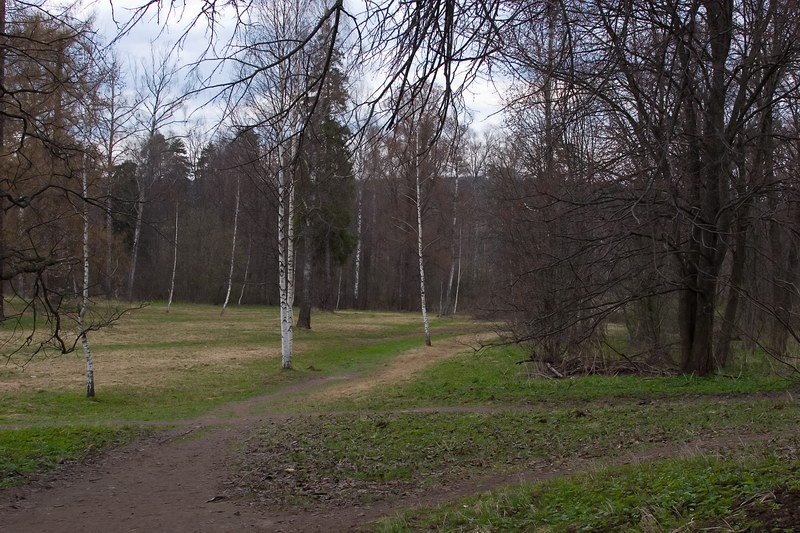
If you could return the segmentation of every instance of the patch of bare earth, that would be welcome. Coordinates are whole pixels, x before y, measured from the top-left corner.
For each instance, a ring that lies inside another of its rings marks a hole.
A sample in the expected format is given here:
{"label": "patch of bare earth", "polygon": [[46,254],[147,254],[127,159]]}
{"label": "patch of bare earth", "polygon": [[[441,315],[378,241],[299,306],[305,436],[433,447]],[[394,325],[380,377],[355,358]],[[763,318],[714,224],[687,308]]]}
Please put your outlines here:
{"label": "patch of bare earth", "polygon": [[[248,417],[254,408],[268,406],[284,395],[315,390],[336,378],[324,377],[288,387],[279,392],[225,406],[204,417],[183,423],[180,428],[169,433],[108,452],[90,463],[70,465],[56,472],[41,477],[27,486],[0,491],[0,531],[21,532],[72,532],[77,528],[100,531],[281,531],[288,524],[286,515],[271,509],[234,501],[230,498],[229,467],[236,455],[239,440],[254,428],[265,425],[266,421]],[[338,389],[340,394],[351,393],[405,378],[443,358],[467,349],[462,340],[441,341],[440,346],[422,352],[414,350],[399,357],[408,365],[404,370],[389,364],[378,380]],[[127,353],[114,352],[115,361],[104,362],[104,371],[118,373],[121,379],[128,375]],[[206,352],[201,363],[229,363],[238,354]],[[35,381],[38,366],[26,367]],[[150,374],[142,371],[139,360],[139,375]],[[357,381],[365,378],[349,376]],[[159,358],[152,358],[155,366]]]}
{"label": "patch of bare earth", "polygon": [[[269,406],[287,395],[306,394],[316,399],[330,399],[358,394],[407,379],[440,360],[467,351],[475,336],[439,341],[433,347],[408,350],[371,375],[322,377],[286,387],[278,392],[224,406],[209,415],[181,423],[178,429],[108,452],[87,463],[69,465],[56,472],[42,476],[29,485],[0,491],[0,532],[145,531],[193,532],[284,531],[343,531],[357,529],[382,516],[404,508],[438,503],[517,482],[549,479],[600,465],[598,458],[571,458],[556,462],[543,462],[512,474],[475,476],[425,488],[418,484],[389,483],[349,487],[354,491],[372,491],[368,498],[311,498],[305,507],[285,508],[262,502],[241,491],[248,484],[235,477],[235,469],[242,452],[243,439],[279,418],[285,419],[293,415],[252,417],[251,412],[269,412]],[[764,435],[709,438],[680,448],[670,445],[615,458],[614,463],[644,461],[693,453],[707,453],[768,438]],[[223,365],[228,356],[214,355]],[[297,474],[283,470],[280,476]],[[330,488],[337,488],[334,479]]]}
{"label": "patch of bare earth", "polygon": [[787,486],[783,486],[772,492],[760,496],[748,502],[744,502],[741,507],[746,521],[753,528],[761,528],[765,531],[786,532],[800,530],[800,491],[791,489]]}
{"label": "patch of bare earth", "polygon": [[[633,450],[614,457],[597,458],[578,456],[538,462],[510,473],[462,476],[428,488],[406,482],[365,482],[357,486],[351,480],[336,487],[320,485],[315,501],[309,502],[316,494],[308,487],[299,487],[307,498],[292,511],[285,506],[273,506],[275,515],[285,527],[277,531],[325,532],[330,531],[370,531],[374,522],[393,513],[403,510],[433,506],[515,484],[540,482],[592,471],[609,466],[629,464],[641,464],[658,460],[725,454],[748,446],[799,435],[796,431],[777,435],[759,434],[744,434],[704,437],[681,445],[663,444],[650,448]],[[760,506],[752,510],[756,517],[772,516],[776,517],[791,516],[793,512]],[[288,480],[295,472],[282,473],[289,483],[297,484],[297,480]],[[363,497],[369,492],[374,501],[365,501]],[[327,492],[331,488],[338,491],[343,491],[345,495]]]}

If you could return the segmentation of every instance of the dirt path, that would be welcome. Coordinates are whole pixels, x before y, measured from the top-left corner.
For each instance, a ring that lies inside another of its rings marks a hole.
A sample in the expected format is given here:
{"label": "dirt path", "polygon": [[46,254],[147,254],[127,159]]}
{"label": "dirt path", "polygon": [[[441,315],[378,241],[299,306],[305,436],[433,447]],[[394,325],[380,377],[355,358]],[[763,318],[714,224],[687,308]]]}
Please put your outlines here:
{"label": "dirt path", "polygon": [[200,418],[176,423],[179,429],[111,451],[86,464],[68,467],[23,487],[0,491],[0,532],[71,532],[78,529],[104,532],[121,531],[220,532],[297,530],[288,524],[287,517],[230,501],[226,496],[225,482],[236,445],[240,439],[263,421],[250,415],[255,410],[264,412],[281,397],[314,391],[330,382],[345,381],[313,396],[328,399],[407,379],[416,372],[442,359],[466,351],[467,336],[440,342],[431,348],[415,349],[403,353],[376,373],[367,376],[351,375],[318,378],[284,388],[278,392],[226,405]]}
{"label": "dirt path", "polygon": [[[272,413],[253,417],[254,412],[269,413],[269,407],[287,395],[303,395],[315,399],[328,399],[355,394],[407,379],[436,362],[467,350],[465,343],[471,340],[461,337],[437,343],[434,347],[415,349],[402,353],[373,374],[322,377],[286,387],[278,392],[226,405],[200,418],[179,423],[178,428],[109,452],[86,464],[68,466],[27,486],[0,491],[0,532],[146,531],[196,532],[275,531],[332,531],[351,530],[393,511],[418,505],[441,502],[515,482],[547,479],[570,474],[576,469],[598,467],[598,460],[570,460],[568,464],[548,464],[532,470],[509,475],[483,477],[408,495],[394,501],[382,501],[369,506],[292,514],[227,498],[235,492],[225,485],[242,439],[269,419],[292,416]],[[616,459],[615,463],[651,460],[742,445],[742,438],[721,437],[692,443],[683,448],[667,446]],[[744,437],[753,441],[766,438],[763,434]]]}
{"label": "dirt path", "polygon": [[[552,463],[541,463],[530,469],[495,475],[491,474],[461,481],[457,484],[446,485],[408,495],[393,501],[386,501],[358,508],[301,514],[283,517],[283,522],[292,526],[291,531],[317,532],[322,533],[329,531],[369,531],[369,523],[396,512],[419,507],[427,507],[515,484],[546,481],[576,474],[596,471],[603,467],[630,464],[641,464],[654,461],[675,458],[689,458],[702,455],[720,453],[779,438],[798,436],[799,431],[772,434],[754,433],[731,435],[721,435],[711,438],[701,438],[681,445],[665,444],[646,449],[633,451],[611,458],[571,458]],[[337,524],[337,528],[331,529],[329,524]]]}
{"label": "dirt path", "polygon": [[436,341],[433,346],[423,346],[403,352],[386,363],[379,371],[363,376],[358,376],[310,395],[308,399],[312,401],[327,400],[358,395],[371,390],[409,380],[416,374],[432,366],[442,360],[451,357],[456,354],[470,351],[496,337],[493,333],[474,334]]}

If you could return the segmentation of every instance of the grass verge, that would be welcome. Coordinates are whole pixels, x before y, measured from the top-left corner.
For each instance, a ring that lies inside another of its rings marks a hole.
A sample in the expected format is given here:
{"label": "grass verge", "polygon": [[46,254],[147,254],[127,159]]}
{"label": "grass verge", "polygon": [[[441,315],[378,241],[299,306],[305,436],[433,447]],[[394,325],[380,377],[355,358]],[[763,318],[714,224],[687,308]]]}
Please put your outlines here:
{"label": "grass verge", "polygon": [[624,375],[616,376],[590,376],[559,380],[532,379],[525,372],[524,366],[516,364],[525,358],[522,349],[516,346],[491,347],[477,353],[469,353],[448,359],[420,373],[413,382],[405,383],[356,398],[341,399],[319,408],[338,410],[391,410],[432,405],[481,405],[490,404],[539,405],[543,403],[584,402],[620,399],[647,400],[662,398],[682,399],[691,396],[724,395],[737,395],[797,389],[797,384],[775,375],[756,373],[745,373],[735,378],[720,376],[705,378],[690,376],[646,377]]}
{"label": "grass verge", "polygon": [[710,437],[792,429],[800,426],[800,406],[771,400],[748,402],[733,401],[683,405],[623,406],[585,410],[493,411],[468,413],[390,413],[322,415],[274,422],[251,438],[243,451],[239,475],[243,490],[258,494],[261,499],[282,504],[357,503],[474,478],[485,477],[487,472],[498,474],[604,457],[616,457],[665,444],[680,444]]}
{"label": "grass verge", "polygon": [[12,486],[27,482],[30,475],[42,470],[51,468],[68,460],[82,459],[101,449],[126,443],[144,434],[142,429],[133,427],[91,427],[71,426],[64,427],[5,430],[0,432],[0,488]]}
{"label": "grass verge", "polygon": [[[19,483],[30,473],[70,459],[79,459],[85,452],[124,440],[132,431],[108,428],[106,424],[135,425],[137,421],[173,420],[197,416],[223,404],[276,390],[282,386],[311,378],[342,373],[368,372],[398,353],[422,344],[419,321],[416,314],[357,312],[315,314],[314,329],[296,331],[295,371],[281,371],[278,358],[277,309],[259,307],[231,308],[221,318],[215,306],[179,304],[168,315],[159,304],[136,311],[112,328],[92,334],[92,347],[95,354],[97,396],[90,400],[83,396],[83,363],[80,356],[37,357],[18,368],[10,364],[0,369],[0,426],[0,453],[2,484]],[[441,335],[463,334],[482,327],[467,320],[434,319],[434,331]]]}
{"label": "grass verge", "polygon": [[706,458],[674,459],[647,464],[609,467],[569,478],[518,486],[469,498],[439,507],[406,511],[376,525],[376,531],[398,533],[408,531],[645,531],[675,531],[714,530],[737,531],[793,531],[797,503],[800,499],[800,463],[797,453],[800,442],[795,438],[774,449],[753,449],[733,459]]}
{"label": "grass verge", "polygon": [[[74,387],[67,387],[62,383],[50,384],[44,380],[30,381],[29,375],[41,372],[54,372],[58,361],[38,361],[23,373],[3,372],[0,376],[0,392],[4,382],[17,387],[0,393],[0,424],[15,425],[57,422],[76,423],[127,421],[172,420],[196,416],[222,404],[273,391],[282,386],[311,378],[342,373],[368,372],[399,352],[422,345],[422,336],[418,333],[417,316],[408,314],[352,313],[345,315],[320,314],[316,330],[296,332],[295,371],[282,371],[279,366],[277,342],[267,344],[256,342],[265,333],[244,318],[251,318],[252,310],[233,310],[226,314],[229,332],[219,334],[231,339],[225,352],[219,352],[219,339],[209,346],[198,348],[196,340],[182,341],[176,337],[168,348],[150,341],[155,323],[159,332],[181,328],[200,329],[210,310],[219,311],[209,306],[181,306],[170,314],[151,308],[140,311],[146,316],[137,317],[139,329],[134,337],[129,329],[119,335],[130,340],[126,353],[116,349],[104,353],[104,343],[95,344],[97,398],[88,400],[82,396],[80,361],[76,361]],[[441,320],[437,323],[439,335],[454,335],[474,331],[478,326],[470,322]],[[132,377],[133,384],[121,382],[105,384],[104,375],[112,377],[117,368]],[[111,347],[117,347],[117,340],[112,336],[105,339]],[[234,311],[239,311],[241,322],[233,320]],[[189,316],[195,316],[189,326]]]}

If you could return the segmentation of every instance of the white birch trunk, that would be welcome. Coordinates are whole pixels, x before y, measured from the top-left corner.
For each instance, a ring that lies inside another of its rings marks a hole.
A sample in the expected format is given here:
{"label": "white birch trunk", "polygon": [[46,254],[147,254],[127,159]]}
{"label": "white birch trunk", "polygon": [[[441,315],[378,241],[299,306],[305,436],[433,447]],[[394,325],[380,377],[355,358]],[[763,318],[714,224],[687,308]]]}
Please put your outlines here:
{"label": "white birch trunk", "polygon": [[355,257],[355,270],[354,289],[353,293],[354,299],[354,305],[358,306],[360,274],[360,269],[362,250],[362,231],[363,209],[363,193],[359,187],[358,198],[357,229],[357,245]]}
{"label": "white birch trunk", "polygon": [[89,288],[89,205],[86,199],[88,195],[88,182],[85,168],[82,173],[82,192],[84,200],[83,216],[83,279],[81,299],[81,303],[78,317],[79,333],[86,363],[86,393],[87,397],[95,397],[94,378],[94,368],[93,357],[89,345],[87,333],[85,329],[85,317],[88,304]]}
{"label": "white birch trunk", "polygon": [[451,314],[451,300],[456,263],[456,253],[455,232],[457,225],[457,205],[459,185],[459,179],[458,172],[455,172],[455,178],[453,200],[453,212],[452,227],[451,262],[447,288],[447,294],[444,313],[442,314]]}
{"label": "white birch trunk", "polygon": [[278,213],[278,233],[280,316],[281,338],[281,368],[288,369],[292,367],[293,344],[293,312],[292,308],[294,301],[294,231],[292,221],[292,215],[294,207],[294,192],[291,180],[291,170],[287,168],[283,152],[283,148],[278,146],[278,194],[279,198]]}
{"label": "white birch trunk", "polygon": [[[20,298],[25,299],[26,290],[25,283],[25,273],[21,273],[17,275],[18,281],[18,285],[17,292]],[[22,230],[25,226],[24,221],[24,209],[20,208],[17,211],[17,237],[20,238],[22,237]]]}
{"label": "white birch trunk", "polygon": [[[278,272],[281,344],[281,364],[282,368],[291,368],[291,355],[288,351],[287,346],[287,338],[288,334],[287,325],[287,279],[286,272],[287,266],[286,257],[287,251],[286,246],[285,221],[285,190],[283,174],[284,170],[279,168],[278,189]],[[279,146],[278,151],[279,165],[282,165],[282,150]]]}
{"label": "white birch trunk", "polygon": [[337,295],[335,307],[335,311],[339,310],[341,294],[342,276],[342,268],[340,265],[339,270],[339,272],[337,288]]}
{"label": "white birch trunk", "polygon": [[139,187],[139,192],[137,196],[136,211],[136,219],[134,231],[134,238],[132,248],[131,264],[128,283],[128,299],[133,300],[133,293],[138,254],[143,216],[144,202],[145,199],[143,186],[140,182]]}
{"label": "white birch trunk", "polygon": [[114,237],[113,227],[112,204],[112,197],[113,193],[112,184],[112,173],[107,171],[107,193],[105,221],[106,245],[105,267],[106,285],[108,289],[106,297],[110,298],[118,296],[118,288],[117,284],[113,283],[113,252],[112,245]]}
{"label": "white birch trunk", "polygon": [[179,227],[179,212],[178,203],[176,199],[175,212],[175,226],[173,248],[173,263],[170,287],[167,305],[166,312],[169,313],[173,299],[175,285],[177,266],[178,249]]}
{"label": "white birch trunk", "polygon": [[236,187],[235,208],[234,213],[233,232],[231,248],[230,263],[229,274],[225,299],[222,306],[221,315],[223,315],[230,299],[235,262],[235,256],[237,239],[238,221],[240,206],[240,179],[237,175]]}
{"label": "white birch trunk", "polygon": [[426,305],[425,276],[423,252],[422,210],[420,176],[419,153],[419,141],[417,132],[415,167],[416,203],[417,214],[418,240],[417,238],[420,281],[420,289],[421,311],[423,320],[425,344],[431,347],[431,340],[430,329]]}
{"label": "white birch trunk", "polygon": [[462,245],[462,239],[461,228],[459,228],[458,255],[458,260],[457,277],[453,310],[453,314],[457,313],[458,300],[461,277],[461,267]]}
{"label": "white birch trunk", "polygon": [[241,307],[242,303],[243,297],[247,283],[249,272],[249,267],[251,259],[252,245],[252,233],[248,239],[248,246],[246,263],[245,268],[244,275],[239,297],[238,297],[237,305]]}
{"label": "white birch trunk", "polygon": [[295,297],[295,275],[296,271],[295,266],[295,236],[293,220],[294,214],[294,205],[295,195],[293,179],[293,173],[290,167],[288,174],[288,207],[286,216],[287,236],[287,319],[288,326],[287,331],[288,366],[287,368],[291,367],[291,359],[293,355],[293,308]]}

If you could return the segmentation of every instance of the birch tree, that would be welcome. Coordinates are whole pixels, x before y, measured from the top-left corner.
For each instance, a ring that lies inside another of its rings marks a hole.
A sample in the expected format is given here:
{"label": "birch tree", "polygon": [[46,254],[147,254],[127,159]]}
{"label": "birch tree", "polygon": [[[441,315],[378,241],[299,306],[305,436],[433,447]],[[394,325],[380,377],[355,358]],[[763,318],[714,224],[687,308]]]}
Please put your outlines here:
{"label": "birch tree", "polygon": [[[277,207],[277,224],[278,278],[281,342],[281,367],[287,369],[292,367],[293,345],[293,307],[295,296],[295,244],[296,186],[301,136],[308,117],[301,114],[298,103],[309,90],[322,82],[327,72],[327,65],[320,72],[319,77],[314,78],[311,72],[312,54],[297,43],[306,39],[330,13],[317,2],[301,2],[297,0],[284,0],[259,5],[250,32],[244,36],[244,46],[250,59],[243,67],[241,74],[253,80],[247,95],[249,119],[259,130],[264,147],[265,170],[269,175],[264,176],[263,182],[272,190]],[[257,62],[270,67],[250,70]]]}
{"label": "birch tree", "polygon": [[129,300],[133,299],[145,206],[149,199],[149,193],[154,183],[159,177],[159,154],[153,151],[157,144],[156,134],[181,122],[178,114],[185,98],[185,92],[178,91],[179,68],[165,53],[158,57],[153,52],[148,65],[143,64],[144,74],[140,77],[137,98],[140,104],[136,117],[144,136],[135,175],[137,192],[134,207],[135,216],[127,290],[127,296]]}
{"label": "birch tree", "polygon": [[417,129],[414,136],[415,140],[414,147],[414,165],[415,187],[415,199],[417,230],[417,249],[419,269],[420,289],[420,301],[425,344],[431,347],[431,336],[427,310],[424,259],[422,207],[421,178],[421,158],[419,138],[419,130]]}
{"label": "birch tree", "polygon": [[119,267],[118,263],[119,259],[114,247],[114,209],[113,200],[115,191],[113,182],[117,166],[124,153],[123,146],[136,133],[132,123],[137,104],[126,96],[125,71],[112,51],[104,68],[105,72],[99,95],[97,138],[96,143],[102,153],[105,188],[105,256],[103,278],[104,289],[107,297],[115,297],[119,288],[115,282],[115,273]]}
{"label": "birch tree", "polygon": [[170,280],[170,285],[166,309],[166,312],[169,313],[173,300],[178,261],[179,237],[179,212],[180,212],[178,200],[176,198],[174,210],[175,214],[174,220],[173,253],[172,274]]}
{"label": "birch tree", "polygon": [[448,152],[447,170],[448,174],[452,174],[453,187],[451,207],[452,211],[452,220],[450,230],[450,266],[446,289],[446,298],[444,306],[439,312],[443,315],[454,314],[457,307],[453,302],[453,287],[457,264],[460,259],[459,244],[456,237],[459,221],[459,186],[462,163],[461,159],[465,136],[468,134],[468,129],[456,123],[453,127],[452,137],[450,141],[450,148]]}
{"label": "birch tree", "polygon": [[238,226],[240,206],[241,178],[237,173],[236,180],[236,189],[234,211],[232,235],[231,242],[230,265],[227,281],[227,285],[225,297],[222,307],[221,314],[223,314],[228,304],[230,297],[233,281],[233,276],[235,263]]}
{"label": "birch tree", "polygon": [[94,368],[94,362],[89,343],[86,322],[86,316],[89,300],[90,276],[90,256],[89,239],[90,231],[89,202],[85,200],[89,199],[88,170],[86,166],[86,158],[84,157],[84,167],[81,173],[81,193],[84,200],[82,214],[82,284],[78,317],[79,336],[86,364],[86,397],[95,397]]}

